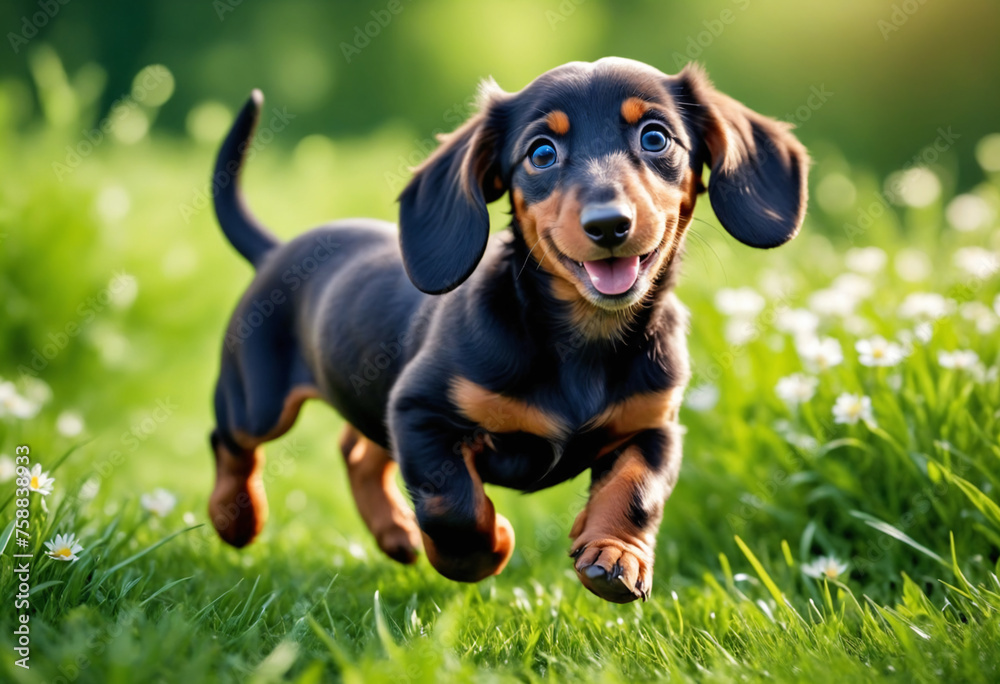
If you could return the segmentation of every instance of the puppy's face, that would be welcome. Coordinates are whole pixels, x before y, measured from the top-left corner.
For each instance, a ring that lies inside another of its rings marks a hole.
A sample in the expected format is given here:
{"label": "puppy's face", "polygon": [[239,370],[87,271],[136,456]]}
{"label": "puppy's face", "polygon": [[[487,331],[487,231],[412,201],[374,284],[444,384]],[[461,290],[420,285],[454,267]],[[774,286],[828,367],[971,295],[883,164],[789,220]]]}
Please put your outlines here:
{"label": "puppy's face", "polygon": [[628,309],[642,299],[676,251],[692,213],[699,186],[690,138],[679,110],[662,74],[641,64],[613,61],[591,65],[570,64],[546,73],[522,92],[506,150],[514,214],[534,260],[555,277],[554,294],[566,300],[582,298],[601,309]]}
{"label": "puppy's face", "polygon": [[469,276],[483,255],[490,229],[486,204],[510,192],[516,226],[538,267],[550,272],[555,296],[574,303],[574,312],[627,310],[640,304],[677,252],[694,207],[704,164],[712,168],[708,192],[719,223],[737,240],[753,247],[776,247],[795,236],[805,215],[808,155],[786,125],[755,112],[716,90],[699,67],[690,66],[670,76],[640,62],[608,57],[593,63],[569,63],[544,74],[518,93],[505,93],[490,81],[483,86],[481,111],[443,140],[442,146],[419,168],[400,198],[401,247],[407,272],[418,289],[436,294],[455,288]]}

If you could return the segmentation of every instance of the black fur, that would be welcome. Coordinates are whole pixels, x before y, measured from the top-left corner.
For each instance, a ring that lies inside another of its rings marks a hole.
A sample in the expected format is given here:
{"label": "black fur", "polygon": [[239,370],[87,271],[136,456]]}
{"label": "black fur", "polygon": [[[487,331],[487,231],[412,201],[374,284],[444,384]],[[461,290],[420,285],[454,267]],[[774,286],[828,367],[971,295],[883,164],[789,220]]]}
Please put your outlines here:
{"label": "black fur", "polygon": [[[731,102],[722,104],[698,70],[667,77],[651,67],[623,60],[603,60],[594,64],[573,63],[548,72],[518,94],[486,92],[482,111],[450,137],[419,170],[401,196],[399,237],[391,224],[361,220],[331,223],[280,246],[248,215],[236,188],[240,166],[228,171],[233,181],[215,200],[225,235],[259,270],[235,311],[226,338],[215,402],[219,439],[230,445],[241,434],[260,437],[273,430],[291,388],[310,386],[367,438],[391,450],[414,502],[421,529],[445,549],[475,549],[484,542],[479,522],[483,503],[462,455],[473,449],[475,471],[482,480],[530,492],[551,486],[592,468],[595,481],[607,474],[616,456],[631,444],[641,449],[647,469],[672,487],[679,461],[680,438],[671,425],[635,433],[602,458],[615,439],[595,418],[627,398],[683,388],[689,375],[684,337],[686,313],[671,293],[680,242],[652,278],[648,293],[628,311],[625,323],[610,337],[593,336],[572,323],[571,306],[556,294],[552,273],[535,262],[516,212],[510,230],[488,241],[487,203],[516,188],[529,206],[550,197],[556,188],[574,187],[581,202],[605,201],[616,193],[614,178],[595,180],[586,160],[616,156],[636,170],[646,165],[668,185],[677,187],[706,163],[712,163],[711,198],[721,221],[738,240],[757,246],[774,246],[794,235],[802,219],[807,158],[784,128]],[[556,438],[510,430],[473,424],[451,400],[451,384],[459,378],[541,410],[564,425],[565,434]],[[548,134],[568,162],[548,173],[528,173],[523,162],[542,113],[553,108],[568,112],[571,126],[566,135]],[[666,129],[675,144],[661,155],[644,155],[636,149],[636,129],[622,121],[618,110],[626,97],[640,97],[662,105],[650,115]],[[219,170],[242,159],[260,104],[256,95],[242,111],[219,156]],[[735,130],[752,137],[755,148],[745,156],[725,156],[717,143]],[[658,524],[659,508],[647,508],[638,497],[627,513],[635,525]]]}

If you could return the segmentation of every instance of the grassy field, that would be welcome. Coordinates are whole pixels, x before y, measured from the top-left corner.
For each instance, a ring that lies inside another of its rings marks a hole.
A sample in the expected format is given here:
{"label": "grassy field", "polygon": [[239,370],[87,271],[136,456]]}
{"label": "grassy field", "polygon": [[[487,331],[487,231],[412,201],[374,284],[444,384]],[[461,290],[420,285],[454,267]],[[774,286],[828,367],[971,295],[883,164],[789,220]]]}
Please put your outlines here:
{"label": "grassy field", "polygon": [[[692,226],[679,294],[694,314],[690,339],[696,377],[681,416],[686,430],[684,467],[661,529],[652,599],[624,606],[606,604],[579,586],[567,555],[569,526],[586,499],[587,477],[529,497],[494,488],[490,494],[517,531],[517,550],[502,576],[471,586],[448,582],[425,562],[403,568],[381,556],[353,508],[336,445],[341,420],[325,406],[309,404],[294,431],[269,447],[267,482],[273,514],[262,539],[240,553],[219,543],[204,513],[214,474],[207,442],[211,396],[224,322],[251,273],[224,241],[205,202],[206,179],[225,114],[205,109],[186,139],[144,135],[141,122],[92,141],[54,103],[63,91],[49,79],[49,120],[26,135],[14,133],[19,92],[13,84],[0,89],[0,336],[3,342],[0,394],[0,453],[11,458],[22,443],[54,480],[50,494],[30,493],[28,547],[17,547],[11,462],[0,458],[0,595],[0,680],[22,682],[248,682],[538,680],[551,676],[573,681],[999,681],[1000,677],[1000,381],[998,375],[1000,140],[980,143],[981,185],[957,199],[949,160],[890,179],[872,177],[830,149],[814,149],[813,199],[803,235],[779,251],[752,251],[727,238],[704,201]],[[370,138],[334,141],[312,135],[296,145],[262,145],[248,172],[247,192],[260,217],[285,237],[332,217],[366,215],[392,219],[403,168],[421,156],[426,132],[388,127]],[[16,666],[15,551],[31,553],[30,671]],[[75,563],[49,558],[44,544],[58,534],[74,534],[82,548]],[[153,501],[141,498],[159,487],[171,493]]]}

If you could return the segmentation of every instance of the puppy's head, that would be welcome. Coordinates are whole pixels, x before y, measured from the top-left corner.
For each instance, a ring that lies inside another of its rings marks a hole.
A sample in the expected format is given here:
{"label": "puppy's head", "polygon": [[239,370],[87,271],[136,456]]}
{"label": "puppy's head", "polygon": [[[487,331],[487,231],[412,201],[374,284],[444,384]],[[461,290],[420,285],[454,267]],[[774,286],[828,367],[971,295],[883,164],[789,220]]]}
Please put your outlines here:
{"label": "puppy's head", "polygon": [[419,169],[401,196],[401,242],[406,269],[415,285],[425,292],[440,293],[453,289],[469,276],[482,256],[490,230],[486,204],[510,191],[516,226],[538,264],[553,276],[553,290],[559,298],[580,300],[604,310],[625,311],[640,302],[675,255],[702,186],[702,167],[711,166],[709,193],[717,218],[734,238],[752,247],[775,247],[794,237],[801,225],[806,207],[807,153],[786,125],[761,115],[715,90],[699,67],[690,66],[674,77],[632,60],[609,58],[593,63],[571,63],[547,72],[516,94],[505,93],[490,81],[482,87],[480,112],[443,140],[443,144]]}

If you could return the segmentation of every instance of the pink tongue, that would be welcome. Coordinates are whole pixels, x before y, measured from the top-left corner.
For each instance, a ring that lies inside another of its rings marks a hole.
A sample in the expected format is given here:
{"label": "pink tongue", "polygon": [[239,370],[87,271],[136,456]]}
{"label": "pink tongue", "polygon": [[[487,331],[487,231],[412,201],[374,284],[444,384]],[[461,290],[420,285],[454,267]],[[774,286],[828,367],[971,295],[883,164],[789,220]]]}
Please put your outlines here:
{"label": "pink tongue", "polygon": [[584,267],[588,274],[595,288],[600,292],[607,295],[614,295],[621,294],[629,290],[637,280],[639,269],[639,256],[616,258],[583,262]]}

